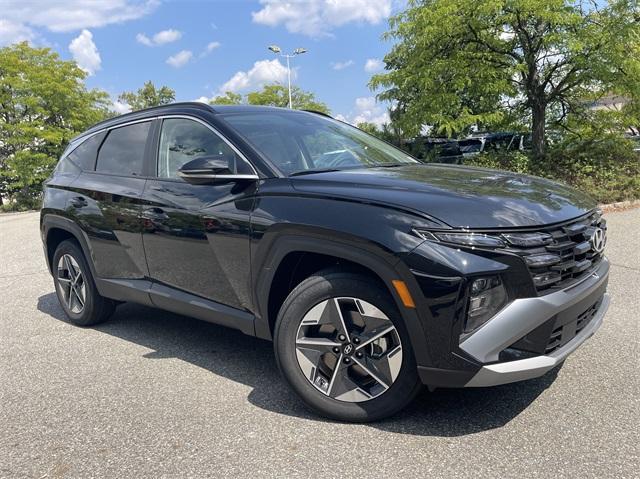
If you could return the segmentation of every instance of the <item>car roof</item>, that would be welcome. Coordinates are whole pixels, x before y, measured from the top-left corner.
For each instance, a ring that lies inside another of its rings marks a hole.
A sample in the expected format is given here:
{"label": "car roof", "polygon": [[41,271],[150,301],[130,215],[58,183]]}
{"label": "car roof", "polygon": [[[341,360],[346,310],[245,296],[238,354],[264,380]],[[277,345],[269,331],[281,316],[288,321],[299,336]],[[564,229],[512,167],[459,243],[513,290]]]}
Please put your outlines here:
{"label": "car roof", "polygon": [[[247,113],[289,112],[300,111],[291,109],[269,106],[245,105],[216,105],[214,106],[200,102],[178,102],[174,103],[148,108],[125,114],[99,122],[72,139],[71,142],[88,135],[107,128],[111,128],[116,126],[138,120],[142,120],[160,115],[175,114],[186,114],[198,111],[213,114]],[[309,111],[307,112],[325,115],[320,112],[314,112]]]}

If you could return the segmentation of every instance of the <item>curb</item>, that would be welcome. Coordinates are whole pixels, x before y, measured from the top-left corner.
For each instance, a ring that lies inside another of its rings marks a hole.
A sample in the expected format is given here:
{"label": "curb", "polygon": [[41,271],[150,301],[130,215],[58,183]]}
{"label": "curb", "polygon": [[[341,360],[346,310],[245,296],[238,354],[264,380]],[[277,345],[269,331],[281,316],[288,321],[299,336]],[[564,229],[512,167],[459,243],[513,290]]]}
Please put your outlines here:
{"label": "curb", "polygon": [[613,212],[622,211],[634,208],[640,207],[640,200],[626,200],[628,201],[617,202],[608,204],[604,204],[598,205],[605,213],[609,212]]}

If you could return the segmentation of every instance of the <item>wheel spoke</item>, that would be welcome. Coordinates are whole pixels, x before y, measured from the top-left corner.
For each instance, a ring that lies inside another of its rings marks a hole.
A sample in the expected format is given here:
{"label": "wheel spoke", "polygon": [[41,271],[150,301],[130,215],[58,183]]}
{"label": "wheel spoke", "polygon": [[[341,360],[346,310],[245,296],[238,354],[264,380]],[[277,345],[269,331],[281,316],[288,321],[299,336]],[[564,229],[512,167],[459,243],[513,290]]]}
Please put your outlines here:
{"label": "wheel spoke", "polygon": [[402,349],[400,345],[387,352],[379,358],[369,355],[354,359],[361,368],[375,380],[387,388],[394,382],[400,370],[402,359]]}
{"label": "wheel spoke", "polygon": [[351,366],[340,362],[336,368],[335,378],[332,379],[330,396],[338,400],[353,402],[361,402],[372,398],[372,396],[351,379],[348,374],[348,368]]}
{"label": "wheel spoke", "polygon": [[73,291],[80,308],[83,308],[84,306],[84,299],[80,293],[78,292],[77,288],[73,288]]}
{"label": "wheel spoke", "polygon": [[71,312],[72,308],[73,292],[73,288],[74,287],[70,286],[68,291],[67,302],[67,303],[68,308]]}
{"label": "wheel spoke", "polygon": [[69,254],[63,254],[58,262],[57,275],[57,282],[61,297],[61,302],[66,305],[67,309],[73,313],[78,314],[83,310],[86,299],[86,288],[83,276],[79,266],[74,258]]}
{"label": "wheel spoke", "polygon": [[[361,335],[361,338],[365,339],[358,345],[356,349],[359,350],[368,345],[372,342],[383,337],[387,334],[395,330],[395,326],[387,324],[381,327],[374,329],[367,333]],[[386,322],[389,323],[389,321]]]}
{"label": "wheel spoke", "polygon": [[381,379],[381,377],[372,370],[374,368],[370,368],[366,366],[364,361],[361,361],[357,359],[354,359],[357,364],[370,376],[385,389],[385,390],[389,388],[389,386],[385,380]]}
{"label": "wheel spoke", "polygon": [[329,385],[326,394],[329,396],[331,396],[333,388],[334,385],[337,377],[340,373],[343,368],[343,356],[341,353],[337,361],[336,366],[331,377]]}
{"label": "wheel spoke", "polygon": [[388,390],[397,378],[402,364],[402,349],[399,336],[393,324],[383,312],[373,305],[358,298],[344,297],[336,297],[324,301],[311,308],[302,319],[299,325],[295,347],[299,366],[305,376],[320,392],[339,401],[352,402],[363,402],[376,397]]}
{"label": "wheel spoke", "polygon": [[68,255],[64,255],[64,262],[68,272],[69,276],[73,283],[76,279],[76,273],[73,267],[69,256]]}

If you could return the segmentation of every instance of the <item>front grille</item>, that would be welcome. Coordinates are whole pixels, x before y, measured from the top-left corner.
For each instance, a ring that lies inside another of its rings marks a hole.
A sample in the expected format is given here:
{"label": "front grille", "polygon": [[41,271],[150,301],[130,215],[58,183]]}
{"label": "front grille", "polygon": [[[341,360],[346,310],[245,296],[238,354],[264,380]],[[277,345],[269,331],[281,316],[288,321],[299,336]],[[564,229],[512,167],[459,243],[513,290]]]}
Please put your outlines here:
{"label": "front grille", "polygon": [[606,239],[606,221],[598,210],[590,215],[579,220],[558,226],[542,229],[537,233],[544,234],[546,238],[543,245],[529,247],[515,246],[511,245],[506,249],[522,256],[527,264],[538,293],[544,294],[566,288],[591,272],[602,259],[603,253],[595,250],[591,239],[598,228],[604,232]]}
{"label": "front grille", "polygon": [[581,313],[575,320],[555,328],[552,332],[546,347],[545,350],[545,354],[549,354],[566,344],[578,335],[593,318],[597,311],[601,301],[598,301]]}

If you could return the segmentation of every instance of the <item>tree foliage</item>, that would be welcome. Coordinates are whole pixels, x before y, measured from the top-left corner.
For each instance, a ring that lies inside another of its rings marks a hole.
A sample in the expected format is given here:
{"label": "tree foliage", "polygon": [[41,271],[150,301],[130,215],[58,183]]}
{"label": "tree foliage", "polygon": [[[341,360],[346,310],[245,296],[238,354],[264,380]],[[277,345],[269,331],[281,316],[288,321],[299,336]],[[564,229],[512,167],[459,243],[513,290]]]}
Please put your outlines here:
{"label": "tree foliage", "polygon": [[0,196],[20,196],[27,201],[37,193],[43,180],[47,178],[69,140],[88,127],[108,116],[109,97],[105,92],[85,89],[84,81],[86,74],[72,61],[64,61],[54,52],[47,48],[32,48],[26,42],[0,48]]}
{"label": "tree foliage", "polygon": [[397,42],[385,59],[387,72],[374,76],[370,84],[372,88],[384,88],[379,98],[396,102],[397,119],[404,128],[416,135],[421,125],[432,125],[441,133],[453,134],[463,132],[471,125],[531,128],[535,155],[545,152],[547,127],[564,128],[570,118],[588,114],[588,104],[611,91],[636,89],[639,79],[631,73],[638,67],[639,57],[631,58],[628,50],[637,49],[639,12],[635,0],[613,0],[604,6],[600,2],[560,0],[411,0],[408,9],[390,20],[391,29],[386,36]]}
{"label": "tree foliage", "polygon": [[156,88],[152,81],[148,81],[136,92],[124,92],[118,97],[118,101],[128,104],[133,111],[139,110],[150,107],[163,105],[175,101],[175,91],[167,86]]}
{"label": "tree foliage", "polygon": [[[241,104],[260,105],[282,107],[288,107],[289,103],[288,87],[277,84],[264,86],[261,90],[248,93],[243,96],[239,94],[227,91],[224,95],[216,97],[210,101],[210,104],[216,105],[234,105]],[[307,92],[296,86],[292,86],[292,105],[294,109],[299,109],[312,110],[329,113],[329,109],[326,104],[316,99],[315,95],[311,92]]]}
{"label": "tree foliage", "polygon": [[243,100],[243,95],[228,91],[223,95],[217,96],[208,102],[212,105],[238,105],[242,104]]}

